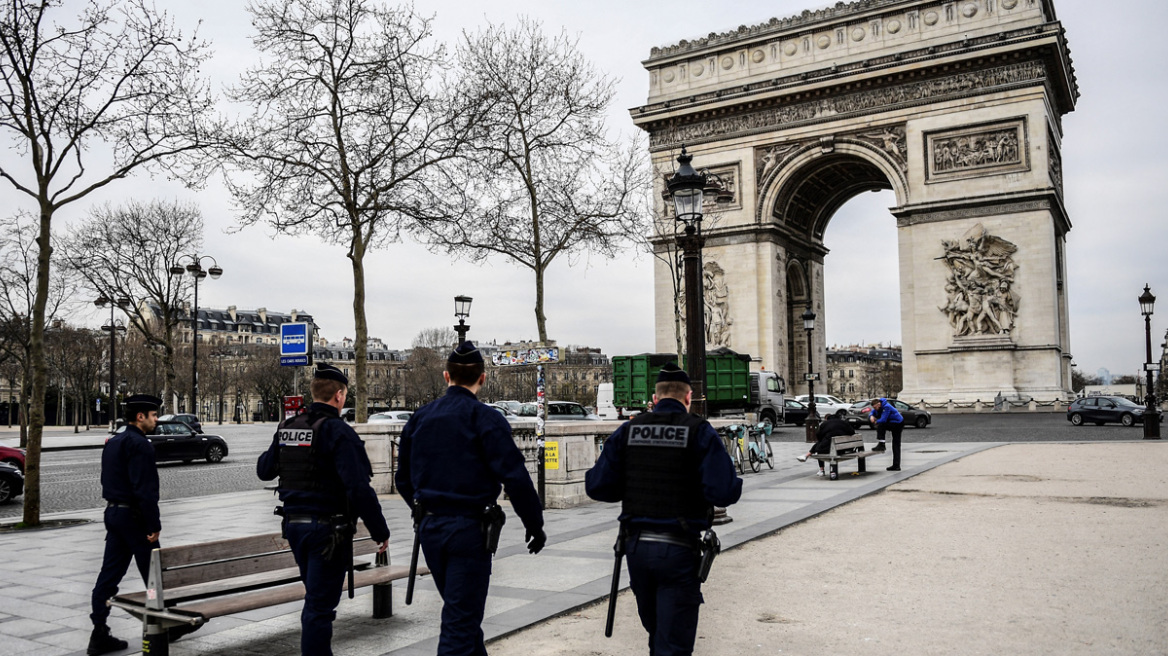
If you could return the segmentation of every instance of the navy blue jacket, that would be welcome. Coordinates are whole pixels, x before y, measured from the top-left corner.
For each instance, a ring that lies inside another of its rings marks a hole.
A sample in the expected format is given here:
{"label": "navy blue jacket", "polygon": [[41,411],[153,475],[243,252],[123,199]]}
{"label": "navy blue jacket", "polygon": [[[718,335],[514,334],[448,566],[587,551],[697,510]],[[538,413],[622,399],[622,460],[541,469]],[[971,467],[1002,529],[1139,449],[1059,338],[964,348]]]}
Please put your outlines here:
{"label": "navy blue jacket", "polygon": [[518,516],[528,530],[541,529],[544,522],[539,498],[526,467],[523,455],[513,440],[510,425],[498,411],[480,402],[469,389],[452,384],[442,397],[423,407],[413,414],[403,429],[400,442],[396,484],[402,496],[411,507],[419,500],[427,511],[442,514],[477,516],[488,506],[496,502],[501,490],[505,489]]}
{"label": "navy blue jacket", "polygon": [[[737,502],[741,496],[743,482],[738,476],[717,432],[707,423],[698,435],[697,449],[700,454],[699,477],[693,484],[701,486],[705,500],[714,506],[725,507]],[[618,502],[623,500],[625,475],[624,457],[627,444],[627,422],[606,439],[601,454],[593,468],[586,473],[586,494],[593,499],[606,502]],[[627,521],[632,525],[647,528],[677,530],[677,521],[670,519],[628,517],[622,514],[620,520]],[[666,398],[660,400],[654,407],[654,413],[686,413],[683,403],[673,399]],[[708,527],[706,521],[690,522],[690,529],[697,531]]]}
{"label": "navy blue jacket", "polygon": [[[377,542],[388,540],[390,533],[377,496],[370,484],[372,468],[362,441],[352,428],[341,419],[336,408],[326,403],[314,402],[308,407],[308,414],[314,418],[327,416],[314,439],[313,446],[322,460],[331,461],[344,486],[349,508],[349,517],[359,517],[368,529],[373,540]],[[286,514],[331,515],[346,513],[345,498],[336,498],[328,493],[293,490],[279,492]],[[274,480],[278,475],[278,440],[275,435],[269,449],[258,458],[257,475],[262,481]]]}
{"label": "navy blue jacket", "polygon": [[130,424],[107,440],[102,453],[101,481],[103,498],[110,502],[128,504],[137,511],[147,534],[161,531],[159,505],[159,480],[155,458],[154,447],[142,431],[135,425]]}
{"label": "navy blue jacket", "polygon": [[892,424],[903,423],[904,419],[901,414],[887,398],[880,398],[881,408],[879,412],[873,412],[872,414],[875,418],[875,424]]}

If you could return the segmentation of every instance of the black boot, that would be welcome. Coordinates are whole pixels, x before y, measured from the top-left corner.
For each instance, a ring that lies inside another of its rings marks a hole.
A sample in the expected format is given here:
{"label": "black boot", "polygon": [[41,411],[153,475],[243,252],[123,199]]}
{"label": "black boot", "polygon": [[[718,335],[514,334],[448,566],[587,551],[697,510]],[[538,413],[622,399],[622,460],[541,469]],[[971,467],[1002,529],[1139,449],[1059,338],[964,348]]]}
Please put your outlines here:
{"label": "black boot", "polygon": [[886,449],[885,442],[881,441],[873,448],[873,452],[884,452]]}
{"label": "black boot", "polygon": [[127,649],[128,643],[111,635],[108,625],[103,625],[95,626],[91,635],[86,654],[89,656],[94,656]]}

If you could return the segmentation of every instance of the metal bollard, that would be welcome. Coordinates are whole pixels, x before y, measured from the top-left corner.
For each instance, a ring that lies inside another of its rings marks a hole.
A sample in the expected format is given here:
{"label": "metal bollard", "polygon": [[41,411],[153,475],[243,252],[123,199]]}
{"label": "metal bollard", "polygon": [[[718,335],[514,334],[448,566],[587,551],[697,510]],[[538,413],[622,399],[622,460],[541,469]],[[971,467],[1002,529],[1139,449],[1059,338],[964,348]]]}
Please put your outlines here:
{"label": "metal bollard", "polygon": [[142,645],[142,654],[152,656],[169,656],[169,644],[168,631],[160,622],[154,621],[148,618],[145,624]]}

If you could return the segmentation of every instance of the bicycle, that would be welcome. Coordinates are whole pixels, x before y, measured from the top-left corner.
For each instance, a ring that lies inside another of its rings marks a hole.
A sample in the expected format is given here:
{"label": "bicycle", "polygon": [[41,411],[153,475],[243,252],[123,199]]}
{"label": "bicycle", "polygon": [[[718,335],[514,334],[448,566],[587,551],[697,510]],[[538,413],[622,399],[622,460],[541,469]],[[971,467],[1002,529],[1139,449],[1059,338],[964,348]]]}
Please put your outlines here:
{"label": "bicycle", "polygon": [[767,439],[773,430],[769,422],[762,422],[750,428],[746,444],[751,468],[756,473],[760,471],[763,461],[767,464],[769,469],[774,469],[774,461],[773,452]]}
{"label": "bicycle", "polygon": [[717,429],[717,431],[722,438],[724,446],[731,458],[732,462],[740,474],[745,474],[745,467],[742,447],[746,432],[745,426],[735,424]]}

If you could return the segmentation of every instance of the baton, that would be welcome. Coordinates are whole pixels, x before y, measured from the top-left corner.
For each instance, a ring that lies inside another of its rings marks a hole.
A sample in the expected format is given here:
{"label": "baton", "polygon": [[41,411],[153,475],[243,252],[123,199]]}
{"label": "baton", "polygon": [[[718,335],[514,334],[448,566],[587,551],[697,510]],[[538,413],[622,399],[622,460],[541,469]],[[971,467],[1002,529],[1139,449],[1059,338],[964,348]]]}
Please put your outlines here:
{"label": "baton", "polygon": [[420,548],[419,531],[419,526],[416,520],[414,524],[415,534],[412,547],[411,560],[405,600],[406,605],[410,605],[412,602],[419,555]]}
{"label": "baton", "polygon": [[612,637],[615,619],[616,606],[616,602],[620,581],[621,564],[625,549],[624,548],[626,533],[623,523],[618,533],[616,542],[614,545],[614,566],[609,599],[605,632],[605,637],[608,638]]}

